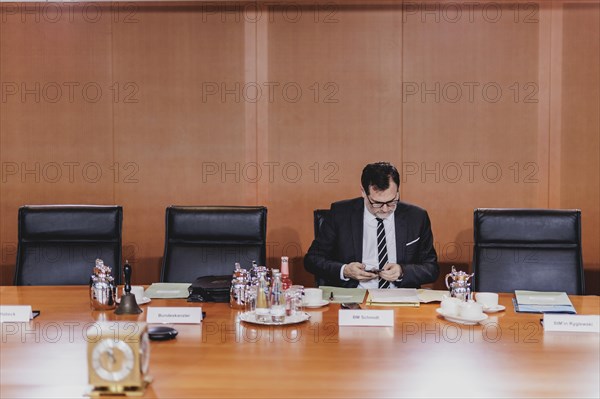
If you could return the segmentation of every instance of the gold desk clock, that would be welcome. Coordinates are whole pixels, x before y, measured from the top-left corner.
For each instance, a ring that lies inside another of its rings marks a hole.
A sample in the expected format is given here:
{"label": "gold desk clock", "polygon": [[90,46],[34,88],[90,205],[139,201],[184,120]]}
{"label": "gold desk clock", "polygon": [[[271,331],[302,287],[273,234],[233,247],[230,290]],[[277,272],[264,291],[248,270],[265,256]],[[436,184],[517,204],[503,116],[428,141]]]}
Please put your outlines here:
{"label": "gold desk clock", "polygon": [[148,375],[150,347],[146,323],[122,322],[105,322],[96,323],[88,329],[87,335],[88,347],[88,362],[89,382],[93,387],[90,396],[112,395],[141,396],[152,379]]}

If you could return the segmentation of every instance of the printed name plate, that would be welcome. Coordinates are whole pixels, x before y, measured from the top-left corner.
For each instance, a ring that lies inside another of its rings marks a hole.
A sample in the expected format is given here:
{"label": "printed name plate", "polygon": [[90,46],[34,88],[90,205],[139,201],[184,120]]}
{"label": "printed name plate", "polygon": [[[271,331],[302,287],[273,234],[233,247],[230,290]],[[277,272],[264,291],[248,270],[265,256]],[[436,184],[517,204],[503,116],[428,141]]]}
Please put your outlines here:
{"label": "printed name plate", "polygon": [[544,314],[543,325],[544,323],[544,331],[555,331],[578,332],[583,332],[600,333],[600,315],[578,315],[552,314]]}
{"label": "printed name plate", "polygon": [[339,326],[383,326],[387,327],[394,326],[394,310],[339,310]]}
{"label": "printed name plate", "polygon": [[199,324],[202,319],[202,307],[149,307],[147,310],[147,323],[160,323],[183,324]]}
{"label": "printed name plate", "polygon": [[25,306],[21,305],[19,306],[0,306],[0,323],[7,322],[29,322],[32,318],[32,310],[31,306]]}

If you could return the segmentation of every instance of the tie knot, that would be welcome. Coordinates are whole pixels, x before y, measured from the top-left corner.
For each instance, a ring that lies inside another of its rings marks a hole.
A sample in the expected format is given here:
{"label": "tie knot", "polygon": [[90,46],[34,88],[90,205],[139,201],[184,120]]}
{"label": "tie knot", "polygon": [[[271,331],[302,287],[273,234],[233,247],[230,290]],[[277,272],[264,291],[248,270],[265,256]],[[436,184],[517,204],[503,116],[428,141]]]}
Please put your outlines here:
{"label": "tie knot", "polygon": [[379,224],[383,223],[383,219],[379,218],[376,218],[376,219]]}

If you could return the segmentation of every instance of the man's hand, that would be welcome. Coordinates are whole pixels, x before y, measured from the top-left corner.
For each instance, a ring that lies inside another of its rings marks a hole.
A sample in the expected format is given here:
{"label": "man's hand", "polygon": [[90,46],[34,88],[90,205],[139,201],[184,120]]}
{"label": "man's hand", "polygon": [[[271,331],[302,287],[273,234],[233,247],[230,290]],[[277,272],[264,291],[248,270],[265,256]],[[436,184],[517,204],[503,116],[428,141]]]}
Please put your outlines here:
{"label": "man's hand", "polygon": [[361,263],[357,262],[353,262],[346,265],[344,269],[344,277],[360,281],[364,281],[371,280],[378,277],[377,273],[373,273],[365,271],[365,265]]}
{"label": "man's hand", "polygon": [[387,263],[383,268],[379,275],[382,279],[392,282],[396,281],[401,277],[403,273],[402,268],[399,264],[393,263]]}

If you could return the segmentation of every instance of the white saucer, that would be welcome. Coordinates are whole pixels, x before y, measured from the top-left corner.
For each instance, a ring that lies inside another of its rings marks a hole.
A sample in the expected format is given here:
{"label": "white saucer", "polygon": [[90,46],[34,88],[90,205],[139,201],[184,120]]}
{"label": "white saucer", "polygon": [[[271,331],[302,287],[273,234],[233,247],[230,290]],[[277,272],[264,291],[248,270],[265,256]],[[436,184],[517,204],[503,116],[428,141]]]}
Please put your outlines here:
{"label": "white saucer", "polygon": [[445,314],[442,308],[437,308],[436,311],[439,314],[443,316],[446,320],[460,324],[469,325],[475,325],[488,318],[488,314],[483,314],[479,317],[473,319],[460,317],[461,316],[454,315],[450,316]]}
{"label": "white saucer", "polygon": [[[151,302],[151,299],[147,297],[144,297],[141,302],[137,302],[138,305],[143,305],[148,303]],[[121,299],[120,297],[116,299],[116,303],[120,303]]]}
{"label": "white saucer", "polygon": [[488,307],[483,307],[483,312],[488,313],[494,313],[502,311],[503,311],[507,308],[503,305],[495,305],[497,306],[486,308]]}
{"label": "white saucer", "polygon": [[328,305],[330,302],[327,300],[322,300],[322,301],[314,303],[307,303],[303,302],[303,307],[308,308],[319,308]]}

